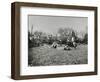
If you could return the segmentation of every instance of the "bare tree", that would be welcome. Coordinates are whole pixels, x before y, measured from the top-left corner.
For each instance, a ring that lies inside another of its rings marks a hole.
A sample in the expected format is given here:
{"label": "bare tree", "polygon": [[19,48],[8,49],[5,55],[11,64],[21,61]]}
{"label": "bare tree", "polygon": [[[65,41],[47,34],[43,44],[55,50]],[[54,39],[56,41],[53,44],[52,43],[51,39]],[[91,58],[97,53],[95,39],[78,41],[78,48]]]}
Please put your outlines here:
{"label": "bare tree", "polygon": [[66,43],[68,39],[70,42],[71,40],[71,38],[74,37],[76,38],[76,34],[74,30],[70,28],[63,28],[65,29],[61,28],[58,30],[58,32],[60,36],[59,37],[61,41],[62,39],[62,43]]}

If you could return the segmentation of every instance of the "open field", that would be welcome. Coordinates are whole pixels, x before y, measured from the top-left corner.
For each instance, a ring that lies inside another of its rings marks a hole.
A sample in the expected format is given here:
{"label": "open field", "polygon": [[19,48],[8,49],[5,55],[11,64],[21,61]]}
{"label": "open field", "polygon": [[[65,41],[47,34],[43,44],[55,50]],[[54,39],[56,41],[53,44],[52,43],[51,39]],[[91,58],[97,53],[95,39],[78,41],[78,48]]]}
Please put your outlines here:
{"label": "open field", "polygon": [[56,49],[52,48],[48,45],[40,46],[42,47],[37,47],[29,48],[28,55],[28,65],[31,66],[43,66],[58,65],[67,65],[82,64],[87,64],[88,55],[87,46],[88,45],[84,45],[80,44],[82,45],[78,45],[76,49],[72,48],[72,49],[68,51],[69,50],[63,50],[63,47],[59,47]]}

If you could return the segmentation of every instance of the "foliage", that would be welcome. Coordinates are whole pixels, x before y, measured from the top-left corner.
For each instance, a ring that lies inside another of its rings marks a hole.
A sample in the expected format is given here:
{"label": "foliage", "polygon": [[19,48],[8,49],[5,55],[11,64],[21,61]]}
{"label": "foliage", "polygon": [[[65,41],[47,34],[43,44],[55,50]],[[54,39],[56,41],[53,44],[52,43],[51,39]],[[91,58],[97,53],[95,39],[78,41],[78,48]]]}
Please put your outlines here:
{"label": "foliage", "polygon": [[65,29],[61,28],[58,30],[59,36],[60,34],[59,39],[63,42],[61,43],[66,44],[67,40],[71,41],[71,40],[73,36],[76,40],[77,37],[76,34],[74,30],[70,28],[63,28]]}
{"label": "foliage", "polygon": [[51,45],[53,42],[57,42],[59,44],[65,44],[65,45],[69,42],[67,41],[71,42],[72,41],[72,37],[74,37],[75,40],[73,40],[77,43],[83,43],[87,44],[88,39],[88,35],[86,33],[83,38],[84,39],[82,39],[77,36],[77,32],[71,28],[59,28],[57,34],[56,35],[44,33],[45,32],[38,31],[32,32],[28,32],[28,42],[29,48],[32,47],[36,47],[44,45],[42,44],[47,44]]}
{"label": "foliage", "polygon": [[84,36],[83,43],[87,44],[88,42],[88,36],[87,32]]}

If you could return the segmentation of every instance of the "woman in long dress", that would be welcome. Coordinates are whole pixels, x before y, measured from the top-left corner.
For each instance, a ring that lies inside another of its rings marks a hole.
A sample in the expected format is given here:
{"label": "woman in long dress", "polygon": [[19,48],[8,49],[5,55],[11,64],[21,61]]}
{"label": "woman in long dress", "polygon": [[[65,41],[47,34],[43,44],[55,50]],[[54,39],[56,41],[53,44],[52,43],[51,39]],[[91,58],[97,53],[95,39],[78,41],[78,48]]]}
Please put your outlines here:
{"label": "woman in long dress", "polygon": [[72,43],[75,49],[77,46],[77,45],[75,41],[75,37],[72,37],[71,41],[72,39]]}

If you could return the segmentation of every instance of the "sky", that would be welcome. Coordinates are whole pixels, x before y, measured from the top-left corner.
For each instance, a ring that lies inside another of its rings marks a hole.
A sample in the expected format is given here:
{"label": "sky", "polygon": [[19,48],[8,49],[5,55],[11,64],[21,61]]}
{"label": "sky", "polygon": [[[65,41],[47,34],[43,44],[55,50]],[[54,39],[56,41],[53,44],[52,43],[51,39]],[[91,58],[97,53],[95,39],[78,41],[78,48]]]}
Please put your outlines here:
{"label": "sky", "polygon": [[53,16],[39,15],[29,15],[28,18],[28,28],[30,31],[33,26],[32,32],[36,31],[40,31],[51,34],[56,34],[57,33],[59,28],[71,28],[77,32],[80,33],[87,33],[88,27],[87,28],[88,24],[88,18],[86,17],[76,17],[62,16]]}

